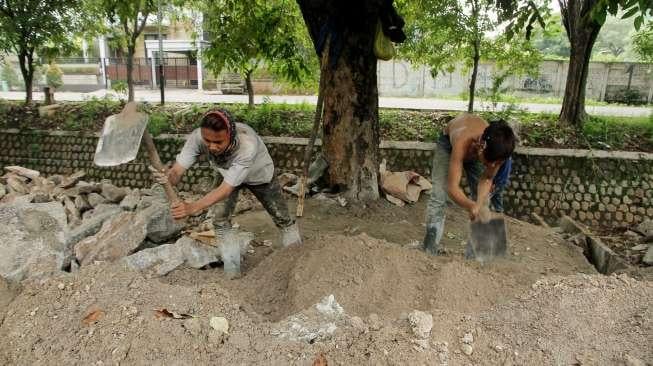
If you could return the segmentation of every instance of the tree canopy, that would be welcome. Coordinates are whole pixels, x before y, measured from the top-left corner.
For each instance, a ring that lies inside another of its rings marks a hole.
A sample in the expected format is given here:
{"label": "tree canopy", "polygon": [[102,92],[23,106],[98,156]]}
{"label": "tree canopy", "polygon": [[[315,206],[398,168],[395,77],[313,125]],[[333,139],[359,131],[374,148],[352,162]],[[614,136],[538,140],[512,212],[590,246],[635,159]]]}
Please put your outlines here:
{"label": "tree canopy", "polygon": [[238,0],[228,0],[218,1],[204,0],[194,3],[200,6],[203,15],[203,30],[208,36],[210,44],[203,52],[207,68],[218,74],[225,69],[237,72],[246,79],[251,105],[253,105],[253,96],[251,76],[256,69],[264,65],[274,74],[282,77],[290,82],[299,84],[317,70],[317,60],[310,45],[307,30],[303,23],[301,14],[295,0],[254,0],[245,2]]}
{"label": "tree canopy", "polygon": [[72,51],[75,47],[74,33],[84,28],[85,23],[88,19],[83,11],[82,0],[0,0],[0,50],[17,55],[21,72],[26,90],[26,103],[32,102],[32,84],[36,65],[39,61],[34,57],[39,56],[50,59]]}

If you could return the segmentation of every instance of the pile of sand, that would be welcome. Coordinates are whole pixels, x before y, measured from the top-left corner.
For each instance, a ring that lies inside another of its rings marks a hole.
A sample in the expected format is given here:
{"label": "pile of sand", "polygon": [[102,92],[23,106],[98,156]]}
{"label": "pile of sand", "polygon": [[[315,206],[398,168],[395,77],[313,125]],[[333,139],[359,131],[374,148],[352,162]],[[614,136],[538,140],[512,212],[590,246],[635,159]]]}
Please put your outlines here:
{"label": "pile of sand", "polygon": [[[25,282],[7,306],[0,328],[0,364],[160,364],[311,364],[318,353],[323,353],[330,364],[615,364],[630,358],[651,362],[653,284],[623,277],[572,274],[580,268],[592,272],[583,257],[561,246],[551,246],[531,260],[506,260],[484,266],[463,260],[460,256],[432,258],[419,251],[362,235],[313,235],[302,247],[274,251],[238,280],[225,280],[219,268],[204,271],[180,269],[161,279],[149,278],[116,265],[89,265],[79,272]],[[277,336],[294,319],[320,324],[324,321],[312,306],[332,293],[345,312],[333,319],[332,335],[305,343]],[[413,334],[406,317],[414,308],[433,315],[433,327],[429,337],[421,340]],[[229,323],[229,334],[221,334],[209,326],[210,317],[225,317]],[[193,315],[189,320],[158,317],[154,309]],[[542,276],[549,267],[556,266],[556,276]],[[0,283],[1,297],[12,291]],[[567,253],[568,261],[553,260]]]}

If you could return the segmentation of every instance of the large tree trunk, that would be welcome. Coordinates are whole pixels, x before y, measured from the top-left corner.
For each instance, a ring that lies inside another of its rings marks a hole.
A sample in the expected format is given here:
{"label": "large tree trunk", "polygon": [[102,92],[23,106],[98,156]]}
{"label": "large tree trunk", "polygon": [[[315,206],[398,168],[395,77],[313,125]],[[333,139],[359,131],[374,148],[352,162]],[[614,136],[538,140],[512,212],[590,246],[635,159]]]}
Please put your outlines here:
{"label": "large tree trunk", "polygon": [[245,75],[245,79],[248,96],[248,103],[249,108],[254,108],[254,92],[251,75],[252,75],[253,71],[247,71]]}
{"label": "large tree trunk", "polygon": [[[379,195],[378,188],[379,150],[378,95],[376,74],[377,64],[373,49],[373,36],[365,35],[352,36],[346,38],[342,53],[334,68],[327,67],[325,78],[323,126],[323,154],[329,163],[329,184],[346,192],[347,197],[354,200],[366,201],[378,199]],[[369,31],[373,35],[373,27]]]}
{"label": "large tree trunk", "polygon": [[24,83],[26,94],[25,100],[25,104],[30,104],[33,100],[33,77],[34,71],[33,58],[33,54],[26,50],[21,50],[18,55],[19,63],[20,68]]}
{"label": "large tree trunk", "polygon": [[592,49],[602,25],[593,20],[589,11],[597,0],[569,0],[566,7],[561,6],[562,21],[567,33],[571,48],[569,65],[566,84],[559,121],[563,124],[580,127],[586,117],[585,106],[585,92],[589,66]]}
{"label": "large tree trunk", "polygon": [[344,193],[350,201],[369,201],[378,199],[379,195],[378,185],[379,151],[378,95],[376,74],[377,60],[373,50],[373,46],[380,2],[371,1],[361,2],[308,1],[298,0],[306,23],[316,48],[323,30],[334,30],[336,35],[331,37],[329,49],[328,64],[322,77],[325,78],[322,149],[324,158],[329,162],[328,182],[334,188]]}
{"label": "large tree trunk", "polygon": [[128,102],[134,101],[134,90],[133,69],[134,55],[135,51],[135,47],[132,42],[132,44],[128,45],[127,60],[126,66],[127,72],[128,97]]}
{"label": "large tree trunk", "polygon": [[469,93],[468,112],[473,114],[474,108],[475,90],[478,71],[479,59],[480,61],[479,41],[475,41],[473,45],[474,54],[473,57],[473,68],[470,82],[469,87]]}

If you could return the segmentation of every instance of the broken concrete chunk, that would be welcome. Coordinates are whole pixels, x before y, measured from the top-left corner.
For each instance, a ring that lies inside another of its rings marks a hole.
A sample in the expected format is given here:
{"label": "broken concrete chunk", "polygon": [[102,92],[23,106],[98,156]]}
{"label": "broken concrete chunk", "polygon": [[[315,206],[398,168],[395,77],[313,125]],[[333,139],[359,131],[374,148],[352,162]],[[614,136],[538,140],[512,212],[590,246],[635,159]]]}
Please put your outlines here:
{"label": "broken concrete chunk", "polygon": [[142,221],[147,222],[147,238],[157,243],[163,242],[177,236],[183,227],[183,222],[177,222],[172,217],[170,207],[167,203],[163,203],[155,201],[151,206],[137,214]]}
{"label": "broken concrete chunk", "polygon": [[83,171],[79,171],[67,177],[64,177],[62,181],[59,186],[62,188],[68,188],[72,187],[76,184],[78,183],[81,178],[85,177],[86,173]]}
{"label": "broken concrete chunk", "polygon": [[120,188],[115,186],[111,184],[103,183],[101,186],[101,195],[106,198],[109,202],[114,203],[119,203],[127,194],[127,190],[124,188]]}
{"label": "broken concrete chunk", "polygon": [[50,195],[44,192],[37,191],[33,191],[31,194],[32,198],[31,202],[36,203],[44,203],[52,201]]}
{"label": "broken concrete chunk", "polygon": [[[220,247],[209,246],[184,235],[174,244],[165,244],[152,248],[141,250],[127,257],[122,260],[132,269],[146,272],[152,275],[163,276],[180,266],[184,264],[190,267],[199,269],[209,264],[221,261]],[[239,232],[237,235],[239,240],[241,255],[245,254],[254,235],[248,232]]]}
{"label": "broken concrete chunk", "polygon": [[68,197],[64,197],[63,202],[65,211],[68,218],[68,224],[71,225],[76,225],[80,223],[81,221],[81,216],[79,211],[75,205],[75,203]]}
{"label": "broken concrete chunk", "polygon": [[650,245],[648,249],[642,260],[642,262],[648,265],[653,265],[653,245]]}
{"label": "broken concrete chunk", "polygon": [[107,202],[106,198],[97,193],[92,193],[88,194],[87,199],[89,203],[92,207],[97,207],[98,205],[107,203]]}
{"label": "broken concrete chunk", "polygon": [[100,193],[101,191],[101,186],[97,184],[93,183],[89,183],[84,181],[80,181],[76,184],[75,189],[76,187],[80,194],[87,194],[95,192],[96,193]]}
{"label": "broken concrete chunk", "polygon": [[112,217],[122,211],[115,205],[107,205],[103,204],[91,211],[87,211],[85,216],[81,224],[68,232],[66,240],[66,247],[72,249],[73,246],[84,238],[94,235],[101,229],[103,223]]}
{"label": "broken concrete chunk", "polygon": [[91,218],[97,215],[99,215],[105,212],[111,212],[116,213],[121,211],[120,207],[118,205],[114,204],[103,203],[98,205],[94,208],[83,213],[83,220],[86,220]]}
{"label": "broken concrete chunk", "polygon": [[433,319],[432,315],[418,310],[415,310],[409,314],[408,318],[410,326],[412,331],[416,337],[422,339],[426,339],[430,337],[430,333],[433,326]]}
{"label": "broken concrete chunk", "polygon": [[87,199],[84,195],[80,195],[75,197],[74,201],[76,208],[80,211],[78,212],[82,213],[93,208],[90,204]]}
{"label": "broken concrete chunk", "polygon": [[0,205],[0,239],[0,276],[4,277],[11,281],[19,281],[25,278],[40,275],[47,274],[61,270],[64,260],[66,216],[64,209],[59,202],[40,203],[38,204],[19,202],[17,203]]}
{"label": "broken concrete chunk", "polygon": [[123,261],[129,268],[139,271],[143,271],[156,276],[163,276],[175,269],[184,263],[184,257],[181,248],[175,244],[165,244],[154,248],[146,249],[137,252],[124,258]]}
{"label": "broken concrete chunk", "polygon": [[48,177],[49,182],[50,181],[57,186],[61,184],[63,182],[64,178],[64,176],[57,174],[56,175],[52,175]]}
{"label": "broken concrete chunk", "polygon": [[12,191],[21,194],[25,194],[29,193],[29,189],[27,185],[20,179],[16,176],[11,175],[7,177],[6,181],[9,188],[10,192]]}
{"label": "broken concrete chunk", "polygon": [[649,219],[646,219],[637,226],[637,231],[646,237],[653,236],[653,220]]}
{"label": "broken concrete chunk", "polygon": [[[292,315],[276,324],[271,333],[276,336],[294,341],[300,341],[312,343],[331,339],[340,324],[345,325],[348,317],[332,295],[329,295],[324,298],[316,305],[297,314]],[[324,311],[327,307],[331,311]]]}
{"label": "broken concrete chunk", "polygon": [[38,177],[40,176],[40,172],[30,169],[18,166],[5,166],[5,170],[12,173],[34,180]]}
{"label": "broken concrete chunk", "polygon": [[75,255],[81,265],[86,265],[98,261],[107,261],[112,262],[133,253],[146,238],[148,221],[131,212],[121,212],[121,213],[104,222],[98,233],[81,241],[75,245]]}
{"label": "broken concrete chunk", "polygon": [[282,188],[289,185],[293,185],[297,183],[298,179],[299,179],[297,175],[290,173],[283,173],[279,175],[278,175],[277,179],[279,183],[279,184]]}
{"label": "broken concrete chunk", "polygon": [[124,197],[122,201],[120,202],[120,206],[123,210],[134,211],[138,205],[139,202],[141,198],[141,195],[139,189],[134,189]]}

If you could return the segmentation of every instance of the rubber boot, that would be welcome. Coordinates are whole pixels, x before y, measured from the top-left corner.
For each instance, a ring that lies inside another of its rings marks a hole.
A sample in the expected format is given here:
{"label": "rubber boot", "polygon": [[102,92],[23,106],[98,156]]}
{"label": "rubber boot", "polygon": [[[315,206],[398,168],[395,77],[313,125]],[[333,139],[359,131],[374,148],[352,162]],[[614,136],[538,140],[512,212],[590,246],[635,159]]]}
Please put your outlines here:
{"label": "rubber boot", "polygon": [[438,237],[437,228],[430,227],[432,228],[427,228],[425,237],[423,243],[423,248],[425,252],[436,257],[439,253],[440,247]]}
{"label": "rubber boot", "polygon": [[227,229],[222,229],[216,230],[216,239],[220,245],[224,271],[227,277],[231,279],[240,277],[241,271],[240,266],[241,262],[240,243],[236,229],[229,228]]}
{"label": "rubber boot", "polygon": [[301,245],[302,241],[297,223],[293,223],[293,224],[287,227],[280,229],[281,233],[281,242],[283,247],[287,247],[291,245]]}
{"label": "rubber boot", "polygon": [[468,240],[467,243],[465,251],[465,259],[470,260],[475,259],[475,256],[471,240]]}

